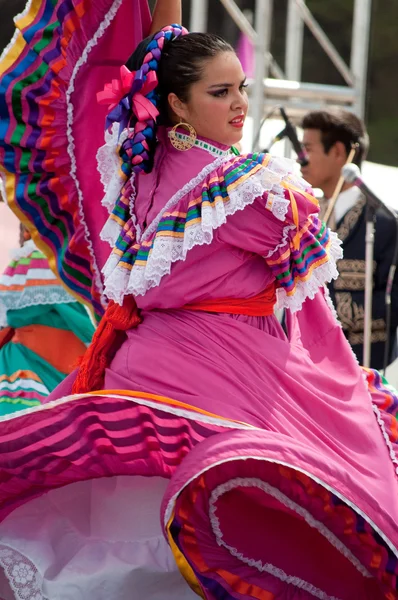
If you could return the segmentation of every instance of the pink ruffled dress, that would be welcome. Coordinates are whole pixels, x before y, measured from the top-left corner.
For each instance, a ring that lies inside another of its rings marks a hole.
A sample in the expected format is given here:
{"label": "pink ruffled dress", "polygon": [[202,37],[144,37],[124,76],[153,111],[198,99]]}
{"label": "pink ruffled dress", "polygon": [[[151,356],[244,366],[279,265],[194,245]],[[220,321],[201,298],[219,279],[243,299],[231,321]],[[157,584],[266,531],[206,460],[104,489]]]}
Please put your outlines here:
{"label": "pink ruffled dress", "polygon": [[[398,600],[398,564],[397,397],[376,372],[362,370],[355,361],[323,286],[337,274],[335,261],[341,256],[339,241],[317,218],[318,206],[305,182],[293,175],[291,162],[262,155],[237,156],[206,139],[184,154],[171,149],[166,131],[161,132],[153,172],[134,179],[135,192],[126,205],[115,202],[121,183],[116,149],[111,134],[104,149],[99,141],[103,115],[94,98],[126,58],[149,25],[146,0],[87,0],[83,2],[33,2],[21,18],[21,32],[0,70],[0,157],[9,204],[25,221],[67,287],[101,314],[105,295],[121,302],[125,294],[134,294],[143,316],[143,323],[130,332],[106,373],[104,390],[71,397],[73,374],[58,388],[46,405],[0,418],[0,596],[1,600],[189,600],[198,596],[210,600]],[[252,298],[276,284],[278,306],[286,309],[287,334],[274,316],[254,317],[186,310],[183,306],[208,300]],[[96,151],[103,169],[100,179],[95,169]],[[14,102],[23,89],[22,112]],[[101,207],[101,180],[107,189]]]}
{"label": "pink ruffled dress", "polygon": [[[383,385],[377,372],[364,372],[357,364],[328,300],[323,284],[336,275],[335,261],[340,255],[340,241],[317,219],[317,204],[305,182],[292,174],[291,162],[264,155],[232,156],[227,149],[205,140],[184,155],[171,147],[165,130],[160,135],[153,173],[135,178],[136,193],[129,206],[129,220],[122,228],[115,205],[102,234],[114,247],[104,269],[106,294],[121,302],[125,293],[135,294],[144,322],[129,333],[106,373],[104,391],[70,397],[74,374],[58,387],[48,405],[5,422],[0,437],[2,473],[8,473],[2,492],[0,533],[4,552],[11,548],[13,562],[31,568],[43,598],[131,598],[162,600],[194,598],[196,593],[207,600],[231,599],[342,600],[391,600],[397,598],[398,495],[396,441],[397,396]],[[249,317],[181,309],[186,304],[210,299],[254,297],[276,281],[279,307],[287,308],[287,336],[275,316]]]}

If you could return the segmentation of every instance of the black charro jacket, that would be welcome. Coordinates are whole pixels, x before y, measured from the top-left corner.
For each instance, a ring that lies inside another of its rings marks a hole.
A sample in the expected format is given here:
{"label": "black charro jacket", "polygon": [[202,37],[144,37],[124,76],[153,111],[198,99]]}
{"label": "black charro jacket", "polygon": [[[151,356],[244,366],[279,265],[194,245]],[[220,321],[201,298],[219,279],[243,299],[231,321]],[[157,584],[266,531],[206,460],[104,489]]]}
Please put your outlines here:
{"label": "black charro jacket", "polygon": [[[339,277],[330,286],[330,292],[345,334],[361,365],[363,361],[365,271],[365,255],[366,213],[365,200],[362,196],[359,201],[346,214],[337,225],[337,232],[343,244],[344,258],[338,262]],[[395,219],[382,211],[377,211],[375,228],[373,294],[371,347],[371,367],[377,369],[383,368],[385,342],[388,334],[390,341],[390,361],[393,352],[398,321],[398,272],[395,277],[392,293],[392,317],[390,331],[386,331],[386,316],[385,295],[387,279],[394,252],[397,233]]]}

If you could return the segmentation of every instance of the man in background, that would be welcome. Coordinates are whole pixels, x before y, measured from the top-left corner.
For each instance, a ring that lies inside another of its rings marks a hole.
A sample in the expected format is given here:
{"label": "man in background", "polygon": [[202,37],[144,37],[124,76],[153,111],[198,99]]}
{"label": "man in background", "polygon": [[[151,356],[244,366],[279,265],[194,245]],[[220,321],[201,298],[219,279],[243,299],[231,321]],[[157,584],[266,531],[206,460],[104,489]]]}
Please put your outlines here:
{"label": "man in background", "polygon": [[[330,284],[330,292],[346,336],[354,351],[361,365],[363,361],[365,272],[365,240],[366,224],[365,215],[366,201],[359,188],[349,184],[345,184],[339,196],[328,225],[337,232],[343,244],[344,258],[338,262],[339,278]],[[353,144],[359,145],[353,162],[360,167],[367,154],[369,143],[369,139],[364,123],[351,112],[341,109],[329,109],[309,112],[303,119],[303,142],[309,158],[309,164],[302,168],[303,177],[315,188],[319,188],[323,191],[324,199],[321,203],[323,215],[334,192]],[[388,274],[393,258],[397,232],[394,218],[383,211],[377,211],[375,230],[373,291],[371,346],[371,366],[376,369],[383,368],[385,343],[388,336],[390,344],[390,361],[398,324],[398,277],[395,278],[392,294],[391,324],[387,332],[386,317],[385,293]]]}

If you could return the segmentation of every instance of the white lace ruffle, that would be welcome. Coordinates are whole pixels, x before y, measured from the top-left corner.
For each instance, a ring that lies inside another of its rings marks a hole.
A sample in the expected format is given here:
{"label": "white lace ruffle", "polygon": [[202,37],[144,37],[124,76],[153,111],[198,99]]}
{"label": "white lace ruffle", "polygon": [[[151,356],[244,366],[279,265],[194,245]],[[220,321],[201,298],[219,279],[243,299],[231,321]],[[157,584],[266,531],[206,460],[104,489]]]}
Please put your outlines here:
{"label": "white lace ruffle", "polygon": [[109,213],[111,213],[125,180],[120,168],[121,162],[119,155],[119,123],[114,123],[110,131],[105,131],[105,144],[98,149],[96,157],[97,161],[97,168],[100,175],[100,179],[103,186],[105,195],[102,200],[102,205],[106,207]]}
{"label": "white lace ruffle", "polygon": [[337,323],[341,328],[342,326],[338,316],[335,306],[331,297],[329,289],[327,285],[325,283],[324,287],[324,291],[326,303],[328,307],[335,319]]}
{"label": "white lace ruffle", "polygon": [[8,326],[7,315],[7,310],[5,306],[0,302],[0,328],[3,328]]}
{"label": "white lace ruffle", "polygon": [[[122,226],[109,216],[100,234],[101,239],[109,244],[112,248],[115,247],[117,240],[122,231]],[[135,209],[136,188],[135,187],[135,176],[134,172],[131,176],[130,182],[132,190],[129,203],[129,211],[131,222],[133,223],[135,231],[135,239],[137,243],[140,243],[142,232],[136,216]],[[118,193],[119,195],[120,189]]]}
{"label": "white lace ruffle", "polygon": [[75,303],[76,301],[60,284],[53,286],[48,286],[41,288],[27,288],[22,292],[4,292],[0,293],[0,327],[4,327],[8,325],[7,320],[7,314],[9,310],[22,310],[32,306],[46,305],[67,304]]}
{"label": "white lace ruffle", "polygon": [[[7,197],[5,179],[5,174],[4,172],[0,172],[0,200],[1,202],[1,198],[8,206],[8,201]],[[0,57],[0,63],[2,59]]]}
{"label": "white lace ruffle", "polygon": [[22,258],[26,258],[30,256],[34,251],[39,251],[32,239],[30,239],[24,243],[21,247],[17,248],[11,250],[9,254],[10,255],[10,259],[16,261]]}
{"label": "white lace ruffle", "polygon": [[185,196],[192,191],[205,180],[208,175],[225,163],[231,160],[231,156],[227,157],[220,157],[202,169],[196,177],[191,180],[178,191],[171,198],[143,233],[142,237],[142,241],[147,240],[156,230],[164,214],[169,211]]}
{"label": "white lace ruffle", "polygon": [[3,569],[5,575],[14,594],[15,600],[49,600],[42,592],[42,579],[33,563],[19,552],[7,546],[0,545],[0,565]]}
{"label": "white lace ruffle", "polygon": [[[290,309],[293,313],[301,309],[304,302],[307,298],[313,299],[319,290],[325,283],[329,283],[333,280],[337,279],[339,275],[336,262],[341,259],[343,255],[341,247],[342,243],[335,232],[330,232],[331,242],[328,253],[329,261],[313,269],[309,279],[305,281],[297,281],[295,292],[292,296],[287,296],[286,291],[282,288],[277,289],[277,298],[276,309]],[[280,245],[276,248],[279,249]],[[274,250],[271,255],[276,251]]]}
{"label": "white lace ruffle", "polygon": [[[15,44],[20,34],[20,30],[16,29],[11,40],[1,53],[0,58],[1,63],[6,57]],[[22,12],[15,16],[13,20],[15,24],[20,20],[26,16],[30,10],[31,6],[32,6],[33,0],[28,0],[27,4]]]}
{"label": "white lace ruffle", "polygon": [[269,563],[263,563],[259,560],[251,559],[238,552],[236,548],[231,547],[224,541],[218,517],[216,504],[218,499],[227,492],[240,487],[256,487],[277,500],[304,519],[309,526],[315,529],[322,535],[366,578],[371,578],[371,574],[367,570],[344,544],[322,523],[314,518],[308,511],[285,495],[280,490],[257,478],[235,478],[219,486],[212,492],[209,503],[209,516],[213,532],[219,545],[227,549],[231,554],[242,562],[260,571],[265,572],[288,584],[293,585],[307,592],[320,600],[340,600],[334,596],[331,596],[308,582],[298,577],[289,575],[281,569]]}
{"label": "white lace ruffle", "polygon": [[[289,201],[284,198],[284,188],[280,185],[287,173],[280,168],[279,174],[269,169],[261,169],[230,192],[228,200],[216,202],[212,205],[206,203],[202,205],[202,213],[200,222],[185,229],[183,238],[168,238],[160,235],[155,237],[152,249],[145,266],[134,265],[131,271],[118,267],[119,257],[112,253],[104,268],[105,284],[106,295],[115,301],[121,303],[124,296],[130,294],[137,296],[144,295],[150,289],[158,286],[162,278],[170,273],[172,264],[181,260],[185,260],[188,251],[194,247],[212,243],[214,231],[226,223],[227,217],[232,215],[244,209],[258,198],[268,192],[270,197],[266,206],[278,220],[284,221],[289,207]],[[200,174],[175,194],[141,236],[142,241],[146,240],[157,228],[163,215],[175,207],[177,203],[201,183],[211,173],[232,157],[221,157],[203,169]]]}
{"label": "white lace ruffle", "polygon": [[97,288],[102,294],[102,303],[106,307],[106,299],[103,295],[103,287],[100,272],[98,268],[92,243],[90,238],[90,234],[85,219],[83,204],[83,194],[77,174],[77,166],[75,154],[75,141],[73,132],[74,112],[74,106],[72,102],[72,96],[75,90],[74,86],[76,78],[80,70],[85,64],[92,49],[94,48],[110,26],[122,4],[123,0],[115,0],[97,29],[92,39],[89,40],[82,54],[74,66],[66,93],[67,121],[67,133],[68,146],[67,150],[70,158],[71,164],[70,175],[75,185],[78,197],[80,220],[83,226],[85,234],[85,238],[91,259],[95,284]]}
{"label": "white lace ruffle", "polygon": [[112,248],[114,247],[122,229],[119,223],[112,219],[108,218],[105,224],[100,233],[100,237],[103,241],[108,243]]}
{"label": "white lace ruffle", "polygon": [[[380,410],[375,403],[372,402],[372,407],[384,439],[395,471],[395,473],[398,477],[398,458],[396,454],[393,446],[386,430],[385,424],[383,421]],[[370,397],[371,397],[370,391],[369,393]]]}

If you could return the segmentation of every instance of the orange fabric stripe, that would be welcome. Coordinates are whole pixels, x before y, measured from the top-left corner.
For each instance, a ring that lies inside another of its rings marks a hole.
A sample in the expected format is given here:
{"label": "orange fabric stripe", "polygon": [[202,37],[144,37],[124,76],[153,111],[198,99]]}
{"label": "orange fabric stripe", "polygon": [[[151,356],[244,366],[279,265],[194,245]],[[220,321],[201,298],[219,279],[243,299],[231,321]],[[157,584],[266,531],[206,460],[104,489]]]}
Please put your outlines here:
{"label": "orange fabric stripe", "polygon": [[290,183],[287,183],[288,187],[292,190],[300,194],[310,201],[312,203],[319,208],[319,204],[318,200],[314,196],[307,192],[296,187]]}
{"label": "orange fabric stripe", "polygon": [[392,415],[391,424],[391,436],[393,437],[393,441],[396,442],[398,442],[398,419],[393,416]]}
{"label": "orange fabric stripe", "polygon": [[11,291],[20,291],[26,289],[27,287],[40,286],[45,286],[54,285],[54,281],[59,285],[58,281],[54,275],[54,279],[47,279],[43,280],[37,279],[31,279],[27,280],[24,284],[18,285],[20,284],[15,284],[10,286],[0,285],[0,290]]}
{"label": "orange fabric stripe", "polygon": [[72,332],[47,326],[36,324],[16,329],[12,342],[21,344],[39,356],[63,374],[70,374],[75,367],[78,358],[84,354],[86,350],[85,344]]}
{"label": "orange fabric stripe", "polygon": [[86,395],[99,396],[106,396],[112,394],[131,397],[133,398],[139,398],[151,400],[164,404],[181,408],[220,420],[256,429],[257,428],[246,423],[230,419],[204,410],[196,407],[173,399],[158,395],[139,391],[121,390],[111,390],[106,390],[89,391]]}
{"label": "orange fabric stripe", "polygon": [[276,285],[274,283],[265,290],[259,294],[251,298],[245,299],[226,299],[206,300],[199,302],[186,305],[182,307],[185,310],[210,312],[213,313],[227,313],[236,315],[259,316],[269,316],[273,314],[276,301]]}
{"label": "orange fabric stripe", "polygon": [[[254,584],[250,584],[245,581],[238,575],[229,572],[221,568],[217,568],[216,564],[212,564],[211,569],[204,559],[197,544],[197,538],[195,534],[195,530],[190,526],[189,521],[185,518],[183,525],[183,546],[192,563],[195,565],[195,570],[208,577],[214,571],[217,575],[227,583],[233,591],[243,595],[248,596],[256,600],[274,600],[275,596],[272,592],[265,590]],[[168,529],[169,536],[171,536]]]}
{"label": "orange fabric stripe", "polygon": [[299,216],[297,204],[293,191],[290,189],[288,189],[291,205],[292,210],[293,222],[296,228],[296,233],[293,239],[293,246],[294,250],[298,250],[300,247],[300,240],[301,236],[299,230]]}
{"label": "orange fabric stripe", "polygon": [[0,378],[0,382],[3,381],[7,381],[12,383],[18,379],[31,379],[37,382],[41,383],[41,379],[37,376],[37,374],[31,371],[19,370],[10,375],[10,376],[5,375],[1,375]]}

